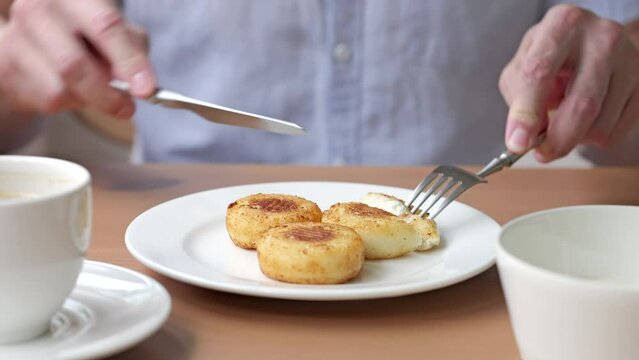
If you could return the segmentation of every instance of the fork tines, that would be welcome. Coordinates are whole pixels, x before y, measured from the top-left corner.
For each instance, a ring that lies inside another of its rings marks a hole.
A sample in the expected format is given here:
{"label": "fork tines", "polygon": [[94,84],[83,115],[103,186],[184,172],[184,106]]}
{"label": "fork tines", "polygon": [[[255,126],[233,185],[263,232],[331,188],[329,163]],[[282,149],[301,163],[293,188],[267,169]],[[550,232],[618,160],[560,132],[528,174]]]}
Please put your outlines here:
{"label": "fork tines", "polygon": [[486,181],[475,174],[459,168],[451,166],[439,166],[423,179],[415,189],[407,205],[413,214],[417,214],[419,211],[419,216],[424,216],[433,219],[446,207],[466,190],[476,184]]}

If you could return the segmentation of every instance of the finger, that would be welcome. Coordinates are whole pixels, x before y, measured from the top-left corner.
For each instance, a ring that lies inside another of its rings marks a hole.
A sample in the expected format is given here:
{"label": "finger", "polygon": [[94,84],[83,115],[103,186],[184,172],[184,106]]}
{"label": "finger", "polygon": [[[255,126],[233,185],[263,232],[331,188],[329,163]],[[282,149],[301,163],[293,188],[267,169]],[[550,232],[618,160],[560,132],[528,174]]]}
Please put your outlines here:
{"label": "finger", "polygon": [[515,61],[516,69],[514,76],[510,79],[511,101],[506,130],[506,143],[510,151],[521,153],[527,150],[532,144],[545,115],[547,105],[558,73],[567,60],[573,47],[573,40],[576,36],[576,22],[581,21],[580,12],[576,12],[570,6],[566,10],[549,12],[542,20],[528,51]]}
{"label": "finger", "polygon": [[639,86],[635,88],[634,92],[629,99],[618,122],[610,135],[610,143],[618,143],[623,141],[628,133],[632,132],[636,128],[639,121]]}
{"label": "finger", "polygon": [[615,59],[613,63],[613,72],[608,91],[599,116],[586,136],[586,142],[593,143],[600,146],[610,145],[613,141],[611,135],[621,117],[628,102],[639,82],[639,51],[634,45],[624,34],[624,29],[622,25],[611,21],[600,21],[599,26],[599,34],[604,51],[611,51],[611,57]]}
{"label": "finger", "polygon": [[73,33],[72,29],[57,16],[54,9],[48,9],[48,13],[44,14],[36,9],[28,21],[29,35],[41,50],[45,58],[60,76],[68,90],[84,105],[93,107],[102,112],[121,118],[130,118],[134,111],[133,101],[122,93],[109,86],[110,75],[108,69],[102,66],[99,62]]}
{"label": "finger", "polygon": [[69,6],[65,7],[65,11],[71,19],[79,24],[82,33],[109,63],[115,76],[130,83],[131,87],[131,92],[134,96],[145,97],[150,96],[157,86],[154,74],[144,48],[140,47],[131,37],[121,14],[111,1],[103,0],[96,0],[94,1],[82,1],[68,2]]}
{"label": "finger", "polygon": [[150,47],[150,43],[148,35],[144,29],[140,27],[131,24],[127,24],[126,27],[129,35],[136,45],[138,47],[144,50],[144,52],[148,54]]}
{"label": "finger", "polygon": [[[639,50],[628,40],[622,41],[622,55],[624,56],[619,63],[619,69],[612,80],[623,79],[623,86],[626,91],[622,91],[618,98],[611,98],[616,100],[615,107],[616,111],[611,116],[617,116],[618,121],[612,128],[608,134],[607,144],[614,144],[623,140],[626,132],[630,131],[635,124],[639,121],[639,71]],[[604,106],[601,114],[611,111]]]}
{"label": "finger", "polygon": [[499,81],[498,83],[500,91],[507,105],[510,106],[512,99],[512,91],[510,88],[510,79],[513,77],[515,69],[515,60],[516,60],[524,56],[528,51],[539,25],[537,24],[532,27],[525,33],[519,46],[513,58],[506,66],[500,75]]}
{"label": "finger", "polygon": [[15,74],[16,68],[12,58],[10,55],[14,50],[17,41],[12,37],[8,27],[0,23],[0,49],[2,49],[2,53],[0,53],[0,90],[2,96],[6,96],[9,91],[10,93],[9,79]]}
{"label": "finger", "polygon": [[13,45],[12,54],[19,54],[20,58],[17,62],[15,56],[12,67],[14,71],[6,80],[6,86],[11,90],[6,92],[12,107],[17,110],[28,111],[34,111],[46,114],[51,114],[69,109],[75,102],[73,95],[67,92],[63,82],[57,75],[55,71],[44,58],[40,50],[27,41],[16,41]]}
{"label": "finger", "polygon": [[591,143],[600,146],[608,146],[611,142],[611,135],[621,117],[622,112],[632,93],[635,83],[630,77],[626,76],[622,71],[613,75],[610,80],[610,84],[604,100],[600,114],[586,134],[583,143]]}
{"label": "finger", "polygon": [[556,74],[547,103],[546,108],[549,111],[553,111],[557,109],[564,98],[571,80],[574,76],[574,69],[569,66],[565,66]]}
{"label": "finger", "polygon": [[539,148],[539,159],[545,162],[560,158],[566,155],[583,139],[595,120],[599,115],[608,88],[611,72],[611,67],[608,56],[597,49],[592,41],[585,45],[584,53],[577,68],[576,74],[566,96],[557,110],[556,116],[548,125],[545,142]]}

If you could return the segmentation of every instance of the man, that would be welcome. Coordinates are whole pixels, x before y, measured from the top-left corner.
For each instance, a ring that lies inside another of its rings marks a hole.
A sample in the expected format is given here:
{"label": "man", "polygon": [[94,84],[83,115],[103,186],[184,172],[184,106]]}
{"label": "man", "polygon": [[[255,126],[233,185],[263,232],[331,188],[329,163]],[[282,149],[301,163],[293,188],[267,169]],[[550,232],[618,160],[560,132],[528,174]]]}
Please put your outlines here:
{"label": "man", "polygon": [[[0,30],[0,87],[4,104],[0,129],[5,149],[28,137],[37,115],[90,106],[124,119],[134,114],[134,101],[107,86],[113,76],[131,83],[133,96],[147,97],[158,84],[194,97],[300,123],[310,134],[295,138],[208,124],[193,116],[139,103],[136,119],[137,135],[135,161],[196,161],[403,164],[486,162],[501,149],[504,124],[506,146],[517,153],[528,149],[539,131],[547,129],[546,141],[536,150],[536,158],[544,163],[563,156],[580,143],[604,147],[616,143],[622,149],[639,145],[628,134],[639,118],[639,4],[632,0],[582,2],[592,9],[527,0],[489,1],[379,1],[213,0],[190,1],[187,6],[177,0],[124,2],[124,15],[150,32],[153,47],[147,57],[142,32],[124,20],[115,4],[105,0],[17,0],[2,7],[11,14]],[[625,151],[626,160],[639,162],[639,154]],[[607,151],[593,151],[592,156],[604,159]]]}

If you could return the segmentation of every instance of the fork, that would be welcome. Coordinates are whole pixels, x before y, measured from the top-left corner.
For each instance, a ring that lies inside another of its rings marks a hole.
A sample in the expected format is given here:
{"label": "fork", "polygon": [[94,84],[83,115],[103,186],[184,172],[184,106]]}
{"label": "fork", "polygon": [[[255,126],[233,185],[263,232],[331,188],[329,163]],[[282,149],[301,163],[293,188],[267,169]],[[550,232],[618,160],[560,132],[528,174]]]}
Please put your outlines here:
{"label": "fork", "polygon": [[[475,185],[482,183],[486,183],[485,177],[501,170],[506,167],[510,167],[521,158],[525,154],[518,154],[505,150],[497,157],[492,160],[481,170],[475,174],[461,168],[453,166],[441,165],[436,168],[424,178],[414,190],[407,204],[412,214],[417,214],[422,217],[426,217],[433,219],[439,214],[454,200],[467,190]],[[545,138],[545,132],[542,132],[534,141],[531,149],[541,144]]]}

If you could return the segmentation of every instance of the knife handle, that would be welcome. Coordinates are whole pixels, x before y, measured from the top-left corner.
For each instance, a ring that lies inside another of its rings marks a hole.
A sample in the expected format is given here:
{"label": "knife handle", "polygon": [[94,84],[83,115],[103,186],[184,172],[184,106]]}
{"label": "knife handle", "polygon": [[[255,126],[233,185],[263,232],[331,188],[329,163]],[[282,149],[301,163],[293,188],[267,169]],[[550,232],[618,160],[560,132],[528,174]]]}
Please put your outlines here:
{"label": "knife handle", "polygon": [[129,83],[126,82],[118,79],[114,79],[110,81],[109,85],[113,88],[122,92],[129,93],[130,87]]}
{"label": "knife handle", "polygon": [[[109,85],[113,88],[126,94],[131,95],[130,92],[130,84],[127,82],[118,79],[114,79],[110,81]],[[158,87],[153,93],[153,94],[148,97],[144,98],[144,100],[154,103],[157,103],[161,100],[157,98],[157,94],[158,94],[160,90]]]}

